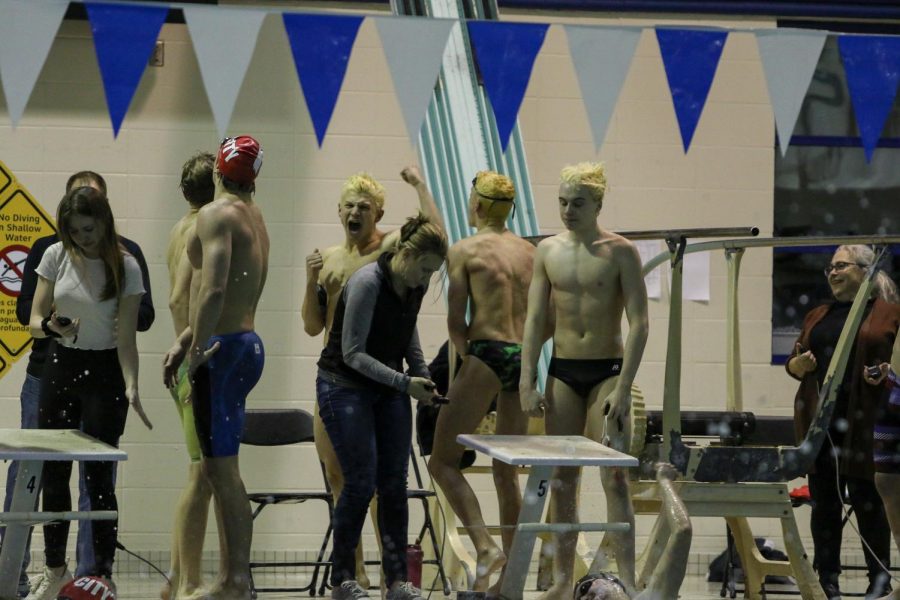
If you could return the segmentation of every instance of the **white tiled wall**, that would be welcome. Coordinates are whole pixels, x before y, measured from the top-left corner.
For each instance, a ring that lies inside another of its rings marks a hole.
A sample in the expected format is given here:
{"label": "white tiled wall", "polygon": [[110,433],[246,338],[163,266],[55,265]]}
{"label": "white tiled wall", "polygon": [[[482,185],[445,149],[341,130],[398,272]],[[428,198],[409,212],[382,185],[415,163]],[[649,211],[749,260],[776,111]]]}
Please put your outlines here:
{"label": "white tiled wall", "polygon": [[[174,506],[185,477],[185,461],[175,412],[160,380],[160,359],[172,340],[164,256],[168,230],[187,208],[176,187],[182,162],[198,149],[213,150],[218,140],[193,50],[184,25],[164,25],[165,67],[147,68],[117,140],[113,138],[90,34],[86,22],[64,22],[19,128],[11,131],[0,97],[0,157],[48,211],[54,212],[69,173],[87,168],[105,174],[120,231],[140,244],[150,265],[157,316],[155,327],[139,336],[142,399],[155,426],[151,432],[131,418],[121,444],[130,455],[120,472],[121,539],[132,549],[165,550],[169,543]],[[771,235],[774,127],[755,41],[749,32],[731,34],[689,153],[684,154],[653,30],[644,31],[603,148],[596,154],[562,28],[550,28],[519,116],[542,232],[559,231],[555,205],[558,171],[566,163],[599,158],[608,165],[610,189],[601,218],[604,226],[619,230],[713,226],[759,226],[763,235]],[[272,235],[271,271],[258,316],[258,329],[267,347],[266,373],[249,401],[254,407],[297,406],[312,409],[316,357],[322,343],[303,334],[299,313],[306,253],[341,241],[335,208],[342,179],[364,169],[383,182],[389,192],[383,226],[393,229],[416,208],[415,194],[398,178],[402,166],[415,161],[374,26],[363,23],[325,143],[318,149],[279,18],[267,17],[232,119],[230,133],[255,135],[266,151],[257,194]],[[767,414],[789,414],[794,386],[780,368],[770,366],[771,259],[768,251],[755,251],[744,259],[742,293],[745,408]],[[724,347],[724,259],[712,257],[712,297],[709,303],[686,303],[684,333],[683,407],[723,409],[725,392]],[[318,487],[319,472],[313,447],[284,450],[246,449],[241,456],[247,487]],[[312,549],[323,526],[319,509],[285,509],[260,520],[255,530],[255,549]],[[651,407],[660,407],[668,305],[665,300],[651,302],[652,332],[638,379]],[[0,427],[18,426],[18,394],[26,367],[21,360],[0,383]],[[432,355],[445,338],[443,300],[436,294],[420,320],[426,355]],[[724,547],[722,520],[700,519],[696,525],[695,550],[716,551]],[[628,23],[651,26],[661,21],[508,13],[505,18],[531,21]],[[596,474],[588,474],[583,490],[583,517],[602,514],[604,503]],[[476,480],[489,521],[497,521],[489,477]],[[770,21],[702,21],[707,24],[768,28]],[[759,533],[777,534],[775,524],[759,524]],[[640,519],[639,535],[647,533],[650,522]],[[419,518],[416,506],[411,509],[414,528]],[[215,548],[215,536],[209,535],[207,549]]]}

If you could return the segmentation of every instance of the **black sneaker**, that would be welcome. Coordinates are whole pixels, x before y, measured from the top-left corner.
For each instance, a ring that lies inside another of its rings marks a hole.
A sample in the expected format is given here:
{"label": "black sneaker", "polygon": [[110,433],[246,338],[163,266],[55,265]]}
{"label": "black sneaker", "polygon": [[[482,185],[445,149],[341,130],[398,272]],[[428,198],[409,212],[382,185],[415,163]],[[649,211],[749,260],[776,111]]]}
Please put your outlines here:
{"label": "black sneaker", "polygon": [[841,593],[838,584],[835,582],[820,582],[821,585],[827,599],[830,600],[841,600]]}
{"label": "black sneaker", "polygon": [[885,575],[880,575],[873,580],[871,580],[865,595],[866,600],[874,600],[888,595],[893,591],[891,586],[889,577]]}

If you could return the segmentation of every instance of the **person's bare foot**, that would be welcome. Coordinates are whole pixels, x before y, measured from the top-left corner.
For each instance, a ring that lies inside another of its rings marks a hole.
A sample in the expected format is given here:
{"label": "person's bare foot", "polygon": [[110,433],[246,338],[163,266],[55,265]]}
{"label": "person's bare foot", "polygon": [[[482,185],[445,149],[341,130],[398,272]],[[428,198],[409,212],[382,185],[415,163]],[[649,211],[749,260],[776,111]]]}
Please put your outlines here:
{"label": "person's bare foot", "polygon": [[476,576],[474,580],[472,590],[476,592],[484,592],[489,588],[491,575],[506,564],[507,557],[499,547],[495,546],[483,552],[478,553],[476,568]]}
{"label": "person's bare foot", "polygon": [[197,588],[191,591],[185,590],[180,590],[177,596],[177,600],[204,600],[208,597],[209,591],[205,588]]}
{"label": "person's bare foot", "polygon": [[178,591],[177,595],[169,600],[200,600],[205,598],[210,593],[209,589],[204,586],[192,586],[183,583]]}
{"label": "person's bare foot", "polygon": [[244,584],[226,585],[218,584],[207,590],[198,590],[192,595],[183,599],[186,600],[251,600],[251,595],[249,585]]}

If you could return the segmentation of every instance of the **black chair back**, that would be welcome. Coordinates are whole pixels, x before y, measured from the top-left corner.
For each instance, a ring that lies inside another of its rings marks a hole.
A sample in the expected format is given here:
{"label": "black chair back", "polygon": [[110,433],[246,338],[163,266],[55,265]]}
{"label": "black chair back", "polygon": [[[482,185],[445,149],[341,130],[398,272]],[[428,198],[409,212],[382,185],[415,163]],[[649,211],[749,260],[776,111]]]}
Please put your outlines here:
{"label": "black chair back", "polygon": [[313,417],[309,412],[302,409],[291,408],[289,409],[246,409],[245,420],[241,443],[258,446],[277,446],[314,441]]}

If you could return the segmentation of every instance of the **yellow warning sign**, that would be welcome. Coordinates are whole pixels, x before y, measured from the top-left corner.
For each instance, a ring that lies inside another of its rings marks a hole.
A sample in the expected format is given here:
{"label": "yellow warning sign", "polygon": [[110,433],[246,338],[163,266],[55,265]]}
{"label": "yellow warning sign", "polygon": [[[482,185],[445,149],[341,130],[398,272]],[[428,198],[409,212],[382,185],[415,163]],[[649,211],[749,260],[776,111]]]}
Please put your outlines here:
{"label": "yellow warning sign", "polygon": [[18,181],[5,164],[0,160],[0,378],[5,374],[13,362],[17,360],[29,346],[32,339],[26,327],[19,324],[16,315],[16,302],[21,290],[24,264],[33,243],[37,239],[56,232],[53,220]]}

